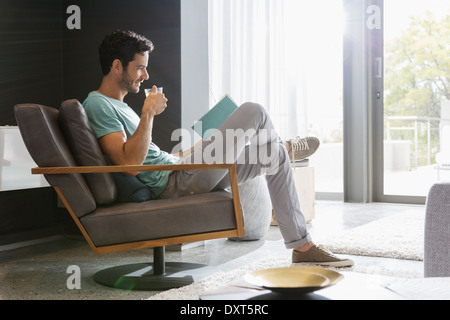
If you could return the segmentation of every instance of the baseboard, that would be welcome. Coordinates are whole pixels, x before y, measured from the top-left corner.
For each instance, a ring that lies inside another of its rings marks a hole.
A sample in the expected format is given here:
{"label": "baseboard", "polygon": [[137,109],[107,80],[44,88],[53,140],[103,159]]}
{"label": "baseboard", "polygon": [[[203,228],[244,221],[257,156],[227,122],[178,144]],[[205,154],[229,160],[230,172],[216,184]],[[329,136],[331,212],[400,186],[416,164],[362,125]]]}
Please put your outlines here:
{"label": "baseboard", "polygon": [[62,238],[65,236],[59,235],[54,235],[56,236],[51,236],[49,237],[20,242],[4,245],[0,245],[0,252],[8,251],[24,247],[45,243],[57,240]]}
{"label": "baseboard", "polygon": [[55,237],[62,237],[64,233],[64,228],[62,224],[57,224],[57,225],[50,227],[19,232],[8,234],[0,235],[0,251],[5,251],[15,249],[21,247],[49,241],[48,239],[55,239]]}

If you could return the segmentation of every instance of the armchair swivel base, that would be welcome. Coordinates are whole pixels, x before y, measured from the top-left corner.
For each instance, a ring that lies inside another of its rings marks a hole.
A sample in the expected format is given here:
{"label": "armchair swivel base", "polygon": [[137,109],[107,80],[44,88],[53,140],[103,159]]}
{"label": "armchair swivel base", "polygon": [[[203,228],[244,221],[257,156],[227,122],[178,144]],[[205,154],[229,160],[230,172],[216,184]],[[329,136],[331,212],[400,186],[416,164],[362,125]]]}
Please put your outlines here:
{"label": "armchair swivel base", "polygon": [[200,269],[207,265],[181,262],[168,262],[164,263],[164,247],[154,248],[154,263],[140,263],[118,266],[110,268],[97,272],[94,276],[94,280],[98,283],[110,287],[127,290],[162,291],[185,286],[193,283],[195,279],[189,272],[195,269]]}

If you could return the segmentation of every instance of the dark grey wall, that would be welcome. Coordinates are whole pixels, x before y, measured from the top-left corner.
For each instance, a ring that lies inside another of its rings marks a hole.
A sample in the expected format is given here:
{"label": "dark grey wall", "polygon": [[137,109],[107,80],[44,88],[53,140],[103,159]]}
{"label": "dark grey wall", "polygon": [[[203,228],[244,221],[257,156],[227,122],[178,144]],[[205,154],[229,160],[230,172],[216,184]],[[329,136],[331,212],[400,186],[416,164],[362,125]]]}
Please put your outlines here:
{"label": "dark grey wall", "polygon": [[[62,97],[62,20],[61,16],[62,6],[61,0],[0,0],[0,125],[16,125],[12,107],[18,103],[35,102],[55,107],[60,104]],[[25,190],[0,192],[0,245],[53,235],[62,231],[56,212],[56,198],[53,190],[46,188]]]}
{"label": "dark grey wall", "polygon": [[0,125],[16,125],[13,113],[13,105],[19,103],[33,102],[56,106],[60,103],[62,96],[62,57],[61,53],[62,35],[62,21],[61,17],[62,5],[61,0],[0,0]]}

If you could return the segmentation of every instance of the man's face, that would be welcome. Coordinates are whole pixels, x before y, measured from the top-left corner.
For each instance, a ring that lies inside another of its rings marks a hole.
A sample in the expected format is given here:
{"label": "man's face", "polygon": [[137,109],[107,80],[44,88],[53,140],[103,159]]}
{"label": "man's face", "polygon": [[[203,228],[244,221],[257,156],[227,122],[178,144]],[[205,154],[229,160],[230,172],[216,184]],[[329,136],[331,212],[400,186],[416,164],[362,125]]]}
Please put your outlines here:
{"label": "man's face", "polygon": [[134,60],[129,63],[127,69],[123,70],[121,79],[120,80],[121,87],[128,92],[137,93],[139,92],[141,83],[149,78],[149,75],[147,71],[148,60],[149,54],[146,52],[142,54],[137,53]]}

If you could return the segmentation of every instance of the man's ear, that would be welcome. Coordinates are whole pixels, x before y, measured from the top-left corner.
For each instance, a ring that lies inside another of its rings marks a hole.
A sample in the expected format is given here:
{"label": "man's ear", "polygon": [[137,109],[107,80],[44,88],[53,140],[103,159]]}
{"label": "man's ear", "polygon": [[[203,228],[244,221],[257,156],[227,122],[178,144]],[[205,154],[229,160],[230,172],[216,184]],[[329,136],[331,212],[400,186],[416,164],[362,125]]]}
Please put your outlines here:
{"label": "man's ear", "polygon": [[112,68],[111,69],[114,73],[119,74],[121,74],[123,70],[123,66],[120,60],[119,59],[115,59],[112,64]]}

